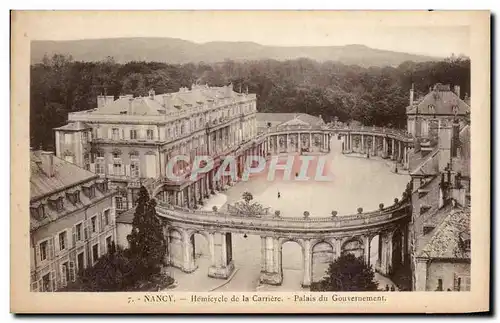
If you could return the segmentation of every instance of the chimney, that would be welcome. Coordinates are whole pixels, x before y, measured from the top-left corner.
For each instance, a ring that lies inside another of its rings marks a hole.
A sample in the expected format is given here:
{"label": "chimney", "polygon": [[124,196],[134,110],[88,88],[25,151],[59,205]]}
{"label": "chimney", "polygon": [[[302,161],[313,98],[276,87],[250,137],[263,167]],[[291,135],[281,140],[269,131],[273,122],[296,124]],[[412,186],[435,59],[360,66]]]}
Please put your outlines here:
{"label": "chimney", "polygon": [[133,104],[134,98],[129,98],[128,101],[129,101],[129,105],[127,114],[132,115],[133,113]]}
{"label": "chimney", "polygon": [[97,108],[99,108],[103,107],[106,103],[106,97],[102,95],[98,95],[97,98]]}
{"label": "chimney", "polygon": [[414,85],[412,82],[412,86],[410,90],[410,100],[409,105],[412,106],[414,101]]}
{"label": "chimney", "polygon": [[154,101],[155,93],[154,89],[150,89],[148,93],[149,95],[149,97],[152,101],[153,99]]}
{"label": "chimney", "polygon": [[451,154],[452,128],[451,124],[443,120],[439,120],[438,141],[439,157],[438,155],[439,160],[438,161],[439,171],[442,173],[450,162]]}
{"label": "chimney", "polygon": [[46,175],[50,177],[54,176],[54,170],[53,159],[54,153],[52,152],[45,151],[41,151],[40,155],[41,165],[42,170]]}
{"label": "chimney", "polygon": [[164,94],[163,96],[162,94],[163,101],[163,105],[166,109],[167,108],[171,107],[173,99],[173,96],[170,94]]}
{"label": "chimney", "polygon": [[454,87],[454,91],[456,95],[460,98],[460,87],[459,85],[455,85]]}

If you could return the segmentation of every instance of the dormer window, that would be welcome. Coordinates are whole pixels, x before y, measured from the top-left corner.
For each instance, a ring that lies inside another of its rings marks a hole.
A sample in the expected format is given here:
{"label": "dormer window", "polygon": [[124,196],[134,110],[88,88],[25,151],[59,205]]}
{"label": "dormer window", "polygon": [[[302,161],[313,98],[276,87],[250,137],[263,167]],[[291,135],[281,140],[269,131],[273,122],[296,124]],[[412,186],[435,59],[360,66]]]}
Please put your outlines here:
{"label": "dormer window", "polygon": [[103,193],[107,192],[108,190],[108,183],[109,182],[105,181],[101,183],[98,183],[97,185],[98,189]]}
{"label": "dormer window", "polygon": [[80,192],[78,191],[73,191],[75,192],[67,193],[67,196],[71,203],[75,204],[80,202]]}
{"label": "dormer window", "polygon": [[429,114],[435,114],[435,107],[434,105],[430,105],[428,106]]}
{"label": "dormer window", "polygon": [[85,186],[83,187],[83,191],[86,196],[91,199],[95,197],[95,186],[93,185],[88,185],[90,186]]}
{"label": "dormer window", "polygon": [[456,115],[457,115],[459,110],[457,105],[456,105],[452,107],[453,114]]}
{"label": "dormer window", "polygon": [[61,197],[56,198],[58,199],[50,200],[50,206],[55,210],[59,212],[63,210],[64,206],[64,199],[65,198]]}
{"label": "dormer window", "polygon": [[30,215],[35,218],[40,220],[45,218],[46,216],[45,212],[45,208],[43,204],[41,204],[36,207],[30,207]]}

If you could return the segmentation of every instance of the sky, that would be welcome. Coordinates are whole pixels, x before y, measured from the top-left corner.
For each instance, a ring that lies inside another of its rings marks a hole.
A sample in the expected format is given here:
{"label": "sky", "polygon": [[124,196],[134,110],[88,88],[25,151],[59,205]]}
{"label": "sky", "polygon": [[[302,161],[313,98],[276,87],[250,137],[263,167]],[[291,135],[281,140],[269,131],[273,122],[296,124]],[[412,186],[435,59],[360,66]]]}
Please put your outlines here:
{"label": "sky", "polygon": [[422,12],[418,14],[406,12],[356,12],[298,11],[278,12],[262,11],[258,12],[226,11],[171,12],[166,11],[120,12],[32,12],[36,16],[32,39],[59,40],[128,37],[172,37],[201,43],[213,41],[245,41],[258,43],[264,45],[287,46],[331,46],[353,44],[361,44],[374,48],[443,57],[462,54],[469,55],[470,29],[466,20],[459,17],[443,16],[443,12]]}

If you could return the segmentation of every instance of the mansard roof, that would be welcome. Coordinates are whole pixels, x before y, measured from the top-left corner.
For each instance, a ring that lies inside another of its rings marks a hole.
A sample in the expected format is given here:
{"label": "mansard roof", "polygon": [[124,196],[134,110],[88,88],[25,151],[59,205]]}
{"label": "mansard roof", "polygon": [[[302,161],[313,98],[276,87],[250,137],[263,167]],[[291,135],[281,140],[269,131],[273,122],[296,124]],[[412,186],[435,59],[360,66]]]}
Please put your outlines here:
{"label": "mansard roof", "polygon": [[155,95],[153,90],[151,96],[139,97],[134,98],[130,96],[123,96],[91,112],[92,114],[115,115],[123,114],[132,115],[161,115],[206,104],[207,103],[245,95],[233,91],[232,86],[210,87],[207,85],[197,85],[193,84],[191,90],[183,87],[178,92]]}
{"label": "mansard roof", "polygon": [[53,163],[52,176],[44,172],[40,155],[42,151],[31,152],[30,161],[30,198],[32,201],[44,196],[69,188],[83,182],[98,178],[98,175],[79,167],[78,166],[55,156],[51,156]]}
{"label": "mansard roof", "polygon": [[[458,97],[456,93],[451,90],[449,85],[445,85],[438,83],[433,87],[431,91],[420,100],[411,105],[406,108],[406,113],[409,115],[419,114],[444,115],[457,115],[464,116],[470,113],[470,106]],[[456,106],[456,114],[455,112],[455,108]]]}

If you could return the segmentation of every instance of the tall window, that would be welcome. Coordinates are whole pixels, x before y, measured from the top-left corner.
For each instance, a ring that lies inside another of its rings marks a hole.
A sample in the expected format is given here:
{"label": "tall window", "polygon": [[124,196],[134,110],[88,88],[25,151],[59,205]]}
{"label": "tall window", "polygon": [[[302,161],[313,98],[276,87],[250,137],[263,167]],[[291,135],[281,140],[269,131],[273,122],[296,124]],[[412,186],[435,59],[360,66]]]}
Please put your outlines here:
{"label": "tall window", "polygon": [[149,129],[147,131],[147,140],[153,140],[153,130]]}
{"label": "tall window", "polygon": [[131,175],[130,173],[131,177],[132,177],[136,178],[140,176],[140,164],[139,160],[137,156],[132,156],[131,159],[130,169]]}
{"label": "tall window", "polygon": [[95,216],[94,215],[91,219],[92,232],[94,233],[97,232],[97,217]]}
{"label": "tall window", "polygon": [[133,140],[137,139],[137,130],[130,130],[130,139],[134,139]]}
{"label": "tall window", "polygon": [[113,174],[116,175],[122,175],[122,166],[120,161],[116,161],[116,159],[113,164]]}
{"label": "tall window", "polygon": [[66,231],[59,233],[59,250],[65,250],[67,245],[67,235]]}
{"label": "tall window", "polygon": [[40,253],[40,257],[41,261],[43,261],[47,259],[48,257],[48,241],[44,241],[39,244]]}
{"label": "tall window", "polygon": [[107,226],[109,225],[110,221],[110,210],[108,209],[106,210],[105,210],[103,215],[104,225]]}
{"label": "tall window", "polygon": [[98,244],[96,244],[92,246],[92,259],[94,265],[97,261],[99,257],[99,255]]}
{"label": "tall window", "polygon": [[117,128],[112,128],[112,140],[118,140],[119,138],[119,129]]}
{"label": "tall window", "polygon": [[110,252],[112,242],[112,238],[113,237],[109,236],[106,238],[106,242],[107,252]]}
{"label": "tall window", "polygon": [[115,205],[116,209],[121,210],[125,209],[124,208],[124,206],[123,197],[119,196],[115,197]]}
{"label": "tall window", "polygon": [[118,176],[123,175],[122,163],[119,152],[113,152],[113,174]]}
{"label": "tall window", "polygon": [[82,223],[80,223],[75,226],[76,239],[77,241],[81,241],[82,239]]}
{"label": "tall window", "polygon": [[105,173],[105,169],[104,152],[102,151],[97,151],[95,155],[95,172],[100,175],[104,175]]}

